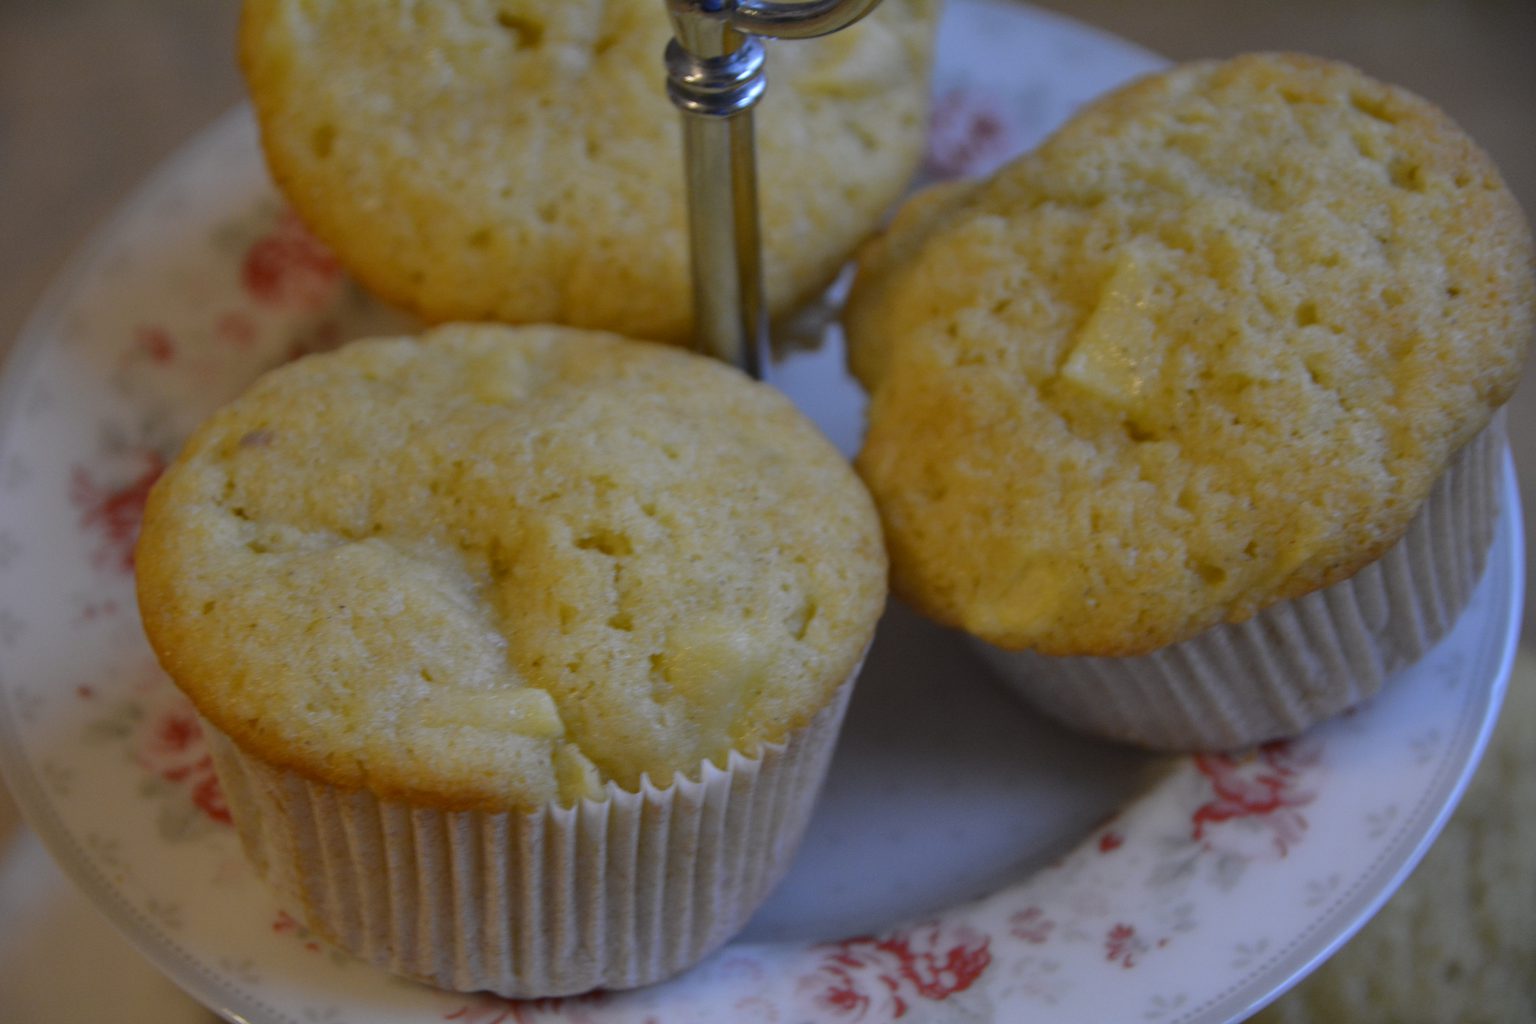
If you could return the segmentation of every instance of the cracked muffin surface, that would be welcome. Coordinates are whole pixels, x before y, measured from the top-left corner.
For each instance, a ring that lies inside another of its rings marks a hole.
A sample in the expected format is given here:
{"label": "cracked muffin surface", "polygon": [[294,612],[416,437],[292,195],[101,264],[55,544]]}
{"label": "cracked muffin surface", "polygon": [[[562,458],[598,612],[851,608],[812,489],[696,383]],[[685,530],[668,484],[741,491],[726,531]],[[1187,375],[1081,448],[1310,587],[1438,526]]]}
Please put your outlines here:
{"label": "cracked muffin surface", "polygon": [[1039,148],[984,182],[950,185],[911,201],[885,235],[866,246],[846,317],[852,367],[871,393],[869,432],[857,463],[882,509],[897,591],[936,617],[1000,646],[1058,655],[1138,655],[1346,578],[1396,542],[1450,459],[1512,394],[1534,324],[1530,228],[1487,157],[1431,104],[1343,65],[1298,55],[1260,54],[1183,66],[1139,81],[1085,108]]}
{"label": "cracked muffin surface", "polygon": [[448,325],[416,338],[366,340],[274,370],[198,429],[151,495],[138,552],[139,595],[147,632],[162,664],[208,720],[253,755],[324,782],[432,806],[481,809],[525,808],[597,795],[608,780],[632,790],[646,773],[659,785],[733,749],[748,753],[808,723],[855,669],[884,603],[885,561],[875,511],[852,469],[783,396],[716,362],[675,349],[574,329]]}
{"label": "cracked muffin surface", "polygon": [[[667,99],[661,59],[672,32],[663,0],[348,0],[319,4],[296,0],[246,0],[239,47],[268,167],[303,220],[371,291],[432,321],[465,320],[567,324],[686,344],[693,331],[681,133],[678,112]],[[773,316],[784,315],[825,288],[905,189],[923,157],[938,0],[888,0],[859,24],[825,39],[767,43],[769,88],[756,114],[765,292]]]}

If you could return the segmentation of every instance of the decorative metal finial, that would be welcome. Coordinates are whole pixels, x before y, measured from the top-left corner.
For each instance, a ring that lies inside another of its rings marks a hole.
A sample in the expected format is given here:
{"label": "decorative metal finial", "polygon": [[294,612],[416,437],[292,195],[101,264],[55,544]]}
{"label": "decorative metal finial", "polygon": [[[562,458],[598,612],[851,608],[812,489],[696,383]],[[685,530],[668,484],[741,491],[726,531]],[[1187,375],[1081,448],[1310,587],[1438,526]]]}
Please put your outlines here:
{"label": "decorative metal finial", "polygon": [[836,32],[870,12],[881,0],[808,0],[804,2],[771,2],[767,0],[666,0],[675,35],[666,52],[669,97],[683,113],[685,184],[688,199],[696,348],[762,378],[767,349],[767,317],[763,294],[752,109],[765,90],[763,47],[756,37],[808,38]]}

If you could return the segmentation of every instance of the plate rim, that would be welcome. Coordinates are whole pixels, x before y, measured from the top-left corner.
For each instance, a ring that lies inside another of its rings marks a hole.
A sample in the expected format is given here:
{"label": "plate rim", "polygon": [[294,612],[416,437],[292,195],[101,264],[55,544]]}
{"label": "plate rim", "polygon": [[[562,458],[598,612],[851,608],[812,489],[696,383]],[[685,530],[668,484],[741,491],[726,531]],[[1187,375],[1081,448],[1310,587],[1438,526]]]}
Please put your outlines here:
{"label": "plate rim", "polygon": [[[1212,998],[1206,1006],[1215,1011],[1228,1005],[1232,1009],[1224,1019],[1233,1024],[1254,1015],[1295,987],[1347,944],[1373,919],[1415,871],[1454,815],[1481,763],[1499,721],[1518,652],[1525,595],[1525,537],[1523,512],[1512,451],[1506,442],[1499,472],[1500,515],[1479,584],[1492,582],[1497,568],[1493,557],[1507,547],[1507,582],[1496,591],[1505,601],[1501,629],[1491,628],[1485,636],[1485,649],[1496,649],[1485,705],[1473,722],[1472,708],[1466,707],[1459,732],[1473,731],[1466,758],[1460,762],[1442,792],[1429,821],[1381,885],[1345,915],[1349,922],[1310,955],[1278,956],[1271,970],[1258,972],[1247,983],[1250,988],[1259,977],[1279,971],[1284,977],[1260,997],[1242,997],[1240,987]],[[1319,918],[1294,943],[1319,930],[1327,918]]]}
{"label": "plate rim", "polygon": [[[300,1023],[242,990],[165,937],[131,905],[76,842],[22,752],[9,686],[0,678],[0,778],[11,794],[24,820],[71,883],[80,890],[129,945],[206,1008],[233,1024],[265,1024],[264,1020],[248,1016],[235,1006],[246,1002],[282,1024]],[[223,112],[178,145],[133,186],[66,259],[61,269],[47,284],[19,330],[0,368],[0,451],[7,444],[27,382],[39,357],[58,340],[70,300],[107,262],[115,240],[209,153],[227,144],[227,137],[250,130],[251,107],[244,101]]]}

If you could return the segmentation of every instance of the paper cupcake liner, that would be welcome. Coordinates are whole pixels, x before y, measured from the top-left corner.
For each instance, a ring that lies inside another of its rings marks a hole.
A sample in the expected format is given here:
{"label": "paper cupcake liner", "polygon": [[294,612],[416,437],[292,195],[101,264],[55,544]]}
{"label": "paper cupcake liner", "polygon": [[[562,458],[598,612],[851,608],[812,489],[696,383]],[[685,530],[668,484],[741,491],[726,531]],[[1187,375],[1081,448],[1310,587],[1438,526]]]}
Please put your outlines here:
{"label": "paper cupcake liner", "polygon": [[1497,523],[1505,433],[1502,413],[1454,457],[1402,539],[1377,560],[1348,579],[1298,599],[1271,606],[1244,623],[1221,625],[1190,639],[1142,656],[1052,658],[1028,652],[1008,652],[976,640],[975,645],[1008,685],[1039,710],[1084,733],[1165,751],[1225,750],[1294,735],[1373,696],[1392,672],[1417,660],[1448,632],[1470,599],[1483,570]]}
{"label": "paper cupcake liner", "polygon": [[733,750],[724,769],[706,761],[697,780],[681,775],[663,787],[644,779],[638,793],[609,784],[606,798],[523,813],[446,811],[381,800],[367,791],[339,789],[259,762],[206,722],[214,762],[248,857],[318,933],[363,960],[439,987],[464,991],[485,990],[512,997],[552,996],[643,985],[676,974],[703,958],[739,931],[787,869],[803,834],[828,766],[852,687],[851,678],[807,727],[749,757]]}

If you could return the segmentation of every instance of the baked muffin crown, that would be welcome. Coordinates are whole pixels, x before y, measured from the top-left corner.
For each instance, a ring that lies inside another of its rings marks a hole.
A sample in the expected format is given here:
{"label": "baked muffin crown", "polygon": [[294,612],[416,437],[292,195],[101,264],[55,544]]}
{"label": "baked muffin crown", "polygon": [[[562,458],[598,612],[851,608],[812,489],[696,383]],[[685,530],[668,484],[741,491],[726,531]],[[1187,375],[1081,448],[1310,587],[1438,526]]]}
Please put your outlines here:
{"label": "baked muffin crown", "polygon": [[847,317],[853,368],[871,391],[870,430],[858,464],[882,508],[897,590],[935,616],[1001,646],[1061,655],[1142,654],[1348,577],[1400,537],[1449,459],[1512,393],[1536,319],[1531,232],[1491,161],[1433,105],[1343,65],[1284,53],[1186,65],[1139,81],[1084,109],[1038,149],[986,180],[917,199],[863,254]]}
{"label": "baked muffin crown", "polygon": [[[679,116],[666,97],[660,59],[671,32],[661,0],[345,0],[320,5],[291,0],[248,0],[241,25],[241,56],[268,166],[303,220],[370,290],[429,319],[571,324],[657,340],[685,343],[692,331]],[[769,46],[769,91],[757,114],[766,293],[775,316],[801,304],[830,282],[853,249],[901,194],[922,157],[937,0],[889,0],[861,24],[825,39]]]}
{"label": "baked muffin crown", "polygon": [[606,780],[633,789],[645,773],[660,784],[734,749],[750,753],[808,723],[856,668],[884,601],[885,562],[876,517],[864,489],[842,458],[782,396],[713,361],[669,348],[568,329],[445,326],[422,338],[364,341],[275,370],[199,429],[150,497],[137,565],[146,630],[166,669],[212,723],[262,760],[332,784],[432,806],[505,810],[595,794]]}

